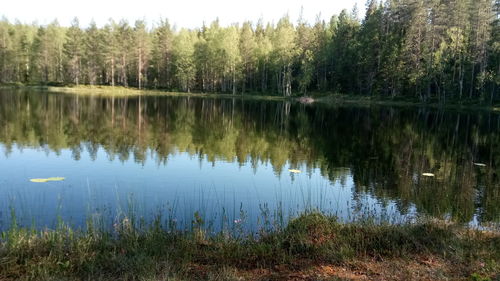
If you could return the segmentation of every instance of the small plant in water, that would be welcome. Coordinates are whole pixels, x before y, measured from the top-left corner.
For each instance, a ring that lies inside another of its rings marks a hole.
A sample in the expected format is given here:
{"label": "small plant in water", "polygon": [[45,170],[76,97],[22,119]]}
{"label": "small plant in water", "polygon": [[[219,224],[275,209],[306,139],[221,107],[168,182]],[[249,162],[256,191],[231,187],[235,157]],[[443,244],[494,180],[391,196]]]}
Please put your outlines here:
{"label": "small plant in water", "polygon": [[194,219],[192,222],[193,235],[195,240],[199,243],[205,243],[206,237],[206,231],[204,227],[204,221],[199,212],[197,210],[194,214]]}

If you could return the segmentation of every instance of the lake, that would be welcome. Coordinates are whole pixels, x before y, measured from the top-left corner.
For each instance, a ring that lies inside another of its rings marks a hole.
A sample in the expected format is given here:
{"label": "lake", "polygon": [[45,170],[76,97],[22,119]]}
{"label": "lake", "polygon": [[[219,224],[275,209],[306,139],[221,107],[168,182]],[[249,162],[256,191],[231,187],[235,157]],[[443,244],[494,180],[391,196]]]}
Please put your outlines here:
{"label": "lake", "polygon": [[[7,228],[15,215],[18,224],[40,228],[56,226],[59,220],[75,226],[84,226],[90,219],[110,224],[126,216],[134,215],[148,221],[160,213],[184,227],[189,226],[196,211],[217,228],[244,222],[246,228],[254,229],[263,223],[262,217],[269,216],[285,224],[288,217],[306,210],[318,210],[338,216],[340,221],[371,220],[377,222],[400,223],[424,217],[433,217],[474,225],[483,225],[500,222],[500,116],[499,112],[446,110],[426,107],[405,107],[302,104],[291,101],[270,101],[254,99],[151,96],[121,98],[80,96],[38,91],[2,89],[0,96],[0,228]],[[64,181],[30,182],[32,178],[65,177]]]}

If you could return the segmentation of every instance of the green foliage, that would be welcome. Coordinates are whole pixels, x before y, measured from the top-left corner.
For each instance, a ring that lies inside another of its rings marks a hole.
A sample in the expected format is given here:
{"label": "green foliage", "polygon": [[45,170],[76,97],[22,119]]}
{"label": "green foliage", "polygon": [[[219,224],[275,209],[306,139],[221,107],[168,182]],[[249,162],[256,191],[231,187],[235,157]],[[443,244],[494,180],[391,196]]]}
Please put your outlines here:
{"label": "green foliage", "polygon": [[195,46],[197,38],[195,34],[183,28],[180,32],[176,41],[174,42],[173,51],[174,66],[176,71],[176,77],[181,88],[184,91],[190,92],[195,77],[196,71],[195,67],[194,56]]}
{"label": "green foliage", "polygon": [[74,83],[78,85],[82,75],[81,71],[82,65],[82,61],[84,54],[84,38],[82,30],[80,29],[78,19],[74,18],[72,25],[66,32],[67,39],[64,45],[64,52],[66,56],[67,72],[69,76],[65,79]]}
{"label": "green foliage", "polygon": [[472,273],[469,280],[474,281],[491,281],[492,279],[488,277],[484,277],[481,275],[477,273],[473,273],[473,275]]}
{"label": "green foliage", "polygon": [[369,0],[365,16],[360,22],[356,12],[343,11],[328,23],[318,20],[313,26],[301,20],[294,25],[288,17],[283,17],[276,25],[246,22],[241,25],[220,26],[218,21],[197,29],[174,30],[165,19],[151,29],[141,20],[131,27],[127,21],[111,22],[100,29],[93,23],[83,30],[75,19],[70,28],[61,27],[55,22],[45,26],[10,23],[5,19],[0,20],[0,83],[25,82],[46,84],[50,82],[76,84],[134,86],[140,88],[160,88],[172,90],[237,93],[252,92],[271,92],[285,96],[305,94],[312,91],[397,97],[406,95],[424,101],[433,100],[445,104],[449,99],[466,103],[472,100],[492,104],[499,99],[499,47],[498,3],[490,0],[450,0],[428,1],[421,0],[385,1]]}

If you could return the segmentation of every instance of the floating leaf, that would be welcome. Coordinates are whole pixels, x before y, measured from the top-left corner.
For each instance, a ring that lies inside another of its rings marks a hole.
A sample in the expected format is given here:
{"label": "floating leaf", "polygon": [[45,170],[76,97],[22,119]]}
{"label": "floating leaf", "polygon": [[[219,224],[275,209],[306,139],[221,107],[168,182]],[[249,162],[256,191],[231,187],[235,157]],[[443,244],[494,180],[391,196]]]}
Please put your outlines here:
{"label": "floating leaf", "polygon": [[51,181],[62,181],[66,179],[63,177],[51,177],[49,178],[42,178],[30,179],[31,182],[38,183],[45,183]]}
{"label": "floating leaf", "polygon": [[421,175],[428,177],[434,177],[436,176],[432,173],[424,173]]}
{"label": "floating leaf", "polygon": [[63,177],[51,177],[46,179],[49,181],[63,181],[66,179]]}
{"label": "floating leaf", "polygon": [[31,182],[38,183],[43,183],[48,182],[48,179],[40,179],[36,178],[38,179],[30,179]]}
{"label": "floating leaf", "polygon": [[301,171],[296,169],[289,169],[289,172],[294,173],[301,173]]}
{"label": "floating leaf", "polygon": [[472,163],[476,166],[481,167],[486,167],[487,165],[483,163]]}

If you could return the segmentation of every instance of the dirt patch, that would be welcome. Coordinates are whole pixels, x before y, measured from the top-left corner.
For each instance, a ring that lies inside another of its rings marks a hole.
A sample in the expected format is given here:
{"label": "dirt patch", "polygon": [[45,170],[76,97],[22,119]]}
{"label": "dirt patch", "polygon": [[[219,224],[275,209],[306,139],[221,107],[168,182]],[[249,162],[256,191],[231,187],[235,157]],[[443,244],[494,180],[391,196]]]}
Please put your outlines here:
{"label": "dirt patch", "polygon": [[[471,280],[470,276],[472,272],[481,271],[481,263],[468,265],[456,263],[436,257],[419,257],[411,259],[390,259],[384,260],[368,259],[342,264],[311,264],[306,261],[298,262],[294,264],[284,265],[279,265],[272,268],[265,268],[236,270],[236,273],[240,280],[259,281],[269,280],[278,281],[284,280],[293,281],[324,281],[347,280],[374,280],[378,281],[387,280]],[[487,273],[482,275],[488,277]],[[197,270],[207,270],[199,268]],[[496,278],[493,276],[489,276],[491,278]]]}

